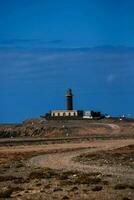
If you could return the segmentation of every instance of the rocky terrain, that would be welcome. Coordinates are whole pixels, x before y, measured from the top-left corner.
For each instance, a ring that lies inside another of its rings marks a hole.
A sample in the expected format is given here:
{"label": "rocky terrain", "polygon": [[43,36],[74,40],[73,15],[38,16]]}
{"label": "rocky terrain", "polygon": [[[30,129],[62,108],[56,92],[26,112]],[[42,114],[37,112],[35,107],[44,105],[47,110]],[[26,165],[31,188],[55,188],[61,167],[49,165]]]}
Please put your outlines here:
{"label": "rocky terrain", "polygon": [[[39,143],[35,144],[31,143],[30,145],[20,143],[19,146],[12,142],[9,146],[0,145],[0,199],[27,200],[27,199],[34,200],[54,200],[52,199],[63,200],[67,199],[74,200],[116,200],[134,200],[134,122],[123,122],[110,120],[94,121],[45,121],[31,120],[19,125],[0,125],[1,142],[4,138],[8,139],[12,137],[18,139],[24,139],[28,137],[39,138],[66,138],[70,137],[70,141],[64,140],[62,144],[58,143],[42,144]],[[82,137],[88,136],[90,140],[71,141],[72,136]],[[101,137],[96,139],[96,135]],[[104,138],[108,135],[108,138]]]}
{"label": "rocky terrain", "polygon": [[[122,200],[129,199],[133,199],[134,193],[134,179],[133,170],[134,165],[133,161],[134,159],[133,154],[134,156],[133,140],[123,140],[121,145],[120,140],[102,141],[86,143],[72,144],[65,144],[44,145],[30,146],[10,147],[0,147],[0,169],[1,173],[0,178],[0,199],[38,199],[42,200],[47,199],[76,199],[80,200],[97,199],[117,199]],[[118,152],[124,156],[125,160],[121,158],[113,157]],[[97,158],[99,154],[101,157]],[[109,156],[106,156],[108,152]],[[102,162],[102,156],[104,159]]]}
{"label": "rocky terrain", "polygon": [[129,137],[133,137],[134,129],[134,122],[130,121],[131,122],[127,122],[116,120],[111,119],[93,120],[61,120],[63,121],[55,120],[47,120],[40,118],[39,119],[27,120],[25,121],[21,124],[1,124],[0,127],[0,138],[29,137],[33,137],[37,138],[41,137],[45,138],[60,137],[68,137],[81,136],[102,135],[102,136],[110,134],[114,132],[114,136],[118,135],[119,130],[120,131],[120,135]]}

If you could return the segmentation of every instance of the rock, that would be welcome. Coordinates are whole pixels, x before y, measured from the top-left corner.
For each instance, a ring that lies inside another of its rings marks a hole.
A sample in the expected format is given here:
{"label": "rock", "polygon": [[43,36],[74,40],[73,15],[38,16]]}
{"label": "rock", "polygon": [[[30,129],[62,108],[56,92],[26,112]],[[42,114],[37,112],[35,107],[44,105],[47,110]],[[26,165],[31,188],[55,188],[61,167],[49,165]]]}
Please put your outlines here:
{"label": "rock", "polygon": [[56,188],[55,189],[54,187],[53,192],[62,191],[63,191],[62,188],[58,187]]}
{"label": "rock", "polygon": [[101,186],[97,186],[93,188],[92,191],[99,191],[103,189],[103,187]]}
{"label": "rock", "polygon": [[64,200],[68,200],[70,198],[67,196],[65,196],[61,199]]}
{"label": "rock", "polygon": [[13,192],[11,188],[8,188],[6,187],[1,190],[0,191],[0,198],[9,198],[11,196],[12,192]]}
{"label": "rock", "polygon": [[118,184],[116,185],[115,185],[114,189],[117,190],[122,190],[127,188],[129,186],[125,184]]}
{"label": "rock", "polygon": [[70,189],[70,191],[74,191],[78,190],[78,187],[74,186],[74,187]]}

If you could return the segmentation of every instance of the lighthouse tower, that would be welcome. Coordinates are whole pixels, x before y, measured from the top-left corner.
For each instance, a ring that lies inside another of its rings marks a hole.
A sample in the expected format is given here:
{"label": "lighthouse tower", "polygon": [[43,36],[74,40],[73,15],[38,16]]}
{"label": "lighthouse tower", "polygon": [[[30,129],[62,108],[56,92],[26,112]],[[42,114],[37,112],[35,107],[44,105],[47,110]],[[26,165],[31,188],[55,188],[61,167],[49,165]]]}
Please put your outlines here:
{"label": "lighthouse tower", "polygon": [[73,110],[73,97],[72,90],[69,88],[66,93],[66,98],[67,110]]}

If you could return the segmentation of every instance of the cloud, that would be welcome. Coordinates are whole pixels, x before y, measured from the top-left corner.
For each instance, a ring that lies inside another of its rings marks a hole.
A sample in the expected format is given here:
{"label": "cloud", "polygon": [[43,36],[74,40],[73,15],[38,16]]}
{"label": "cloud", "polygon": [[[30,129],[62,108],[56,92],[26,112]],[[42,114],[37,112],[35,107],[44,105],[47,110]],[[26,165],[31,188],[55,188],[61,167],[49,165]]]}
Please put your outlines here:
{"label": "cloud", "polygon": [[60,45],[62,45],[63,41],[64,40],[57,40],[59,39],[44,41],[46,40],[38,39],[6,39],[4,40],[0,39],[0,47],[33,47],[31,48],[35,47],[33,48],[38,47],[38,48],[41,47],[56,47]]}
{"label": "cloud", "polygon": [[[114,110],[119,111],[119,106],[122,108],[120,102],[123,98],[127,100],[131,111],[133,103],[133,95],[134,81],[133,77],[134,71],[134,50],[126,48],[121,49],[117,47],[107,51],[107,47],[97,48],[48,48],[40,46],[38,47],[28,47],[24,45],[24,47],[18,46],[9,46],[0,47],[0,72],[1,76],[0,81],[0,91],[1,95],[0,104],[0,109],[3,109],[3,113],[5,113],[5,119],[9,114],[9,110],[12,118],[14,111],[21,113],[18,109],[23,108],[22,113],[29,112],[29,108],[33,103],[32,111],[40,107],[41,113],[45,106],[47,107],[46,111],[50,109],[60,107],[64,101],[64,96],[62,97],[66,88],[71,87],[75,93],[76,99],[75,97],[76,104],[80,109],[84,104],[86,109],[91,109],[89,108],[100,110],[103,108],[107,109],[114,103],[119,105]],[[61,99],[56,97],[60,95]]]}
{"label": "cloud", "polygon": [[48,42],[48,43],[57,44],[62,43],[64,41],[62,40],[51,40],[49,41]]}
{"label": "cloud", "polygon": [[[82,86],[90,85],[91,87],[95,84],[96,88],[103,87],[106,81],[109,83],[114,82],[114,83],[121,82],[125,85],[125,80],[127,77],[130,87],[133,82],[132,72],[134,74],[134,52],[133,48],[123,47],[107,47],[103,47],[85,48],[46,48],[38,47],[34,48],[12,47],[13,48],[5,47],[0,47],[0,68],[1,74],[0,85],[6,85],[10,81],[25,81],[29,81],[33,82],[35,81],[42,82],[49,85],[49,82],[62,82],[67,84],[68,80],[74,84],[75,79],[75,84],[84,85]],[[111,49],[108,52],[107,49]]]}
{"label": "cloud", "polygon": [[117,75],[113,74],[109,74],[106,78],[107,83],[108,82],[112,82],[116,80],[115,79],[117,78]]}

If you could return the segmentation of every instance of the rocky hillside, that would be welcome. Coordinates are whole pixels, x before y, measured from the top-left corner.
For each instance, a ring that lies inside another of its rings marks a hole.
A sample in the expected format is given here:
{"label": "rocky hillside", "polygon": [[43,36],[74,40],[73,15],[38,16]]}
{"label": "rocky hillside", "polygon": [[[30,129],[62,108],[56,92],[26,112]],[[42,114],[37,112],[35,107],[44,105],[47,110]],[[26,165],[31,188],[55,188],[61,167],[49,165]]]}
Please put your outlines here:
{"label": "rocky hillside", "polygon": [[107,133],[109,129],[107,127],[96,125],[90,124],[90,126],[86,123],[83,121],[68,121],[47,121],[44,119],[36,119],[32,120],[29,120],[25,121],[21,124],[14,124],[0,125],[0,138],[4,138],[21,137],[26,137],[24,136],[31,137],[67,137],[71,136],[71,137],[75,136],[79,136],[83,135],[84,136],[88,135],[102,133],[100,134],[105,134]]}
{"label": "rocky hillside", "polygon": [[[105,119],[105,120],[57,120],[47,120],[43,118],[38,118],[40,119],[32,119],[24,121],[22,124],[6,124],[0,125],[0,138],[4,138],[25,137],[48,137],[46,138],[53,137],[71,137],[80,136],[101,135],[107,135],[111,134],[112,136],[115,135],[119,134],[124,136],[125,135],[134,137],[134,123],[132,122],[119,121],[109,120]],[[114,129],[117,128],[117,130]]]}

